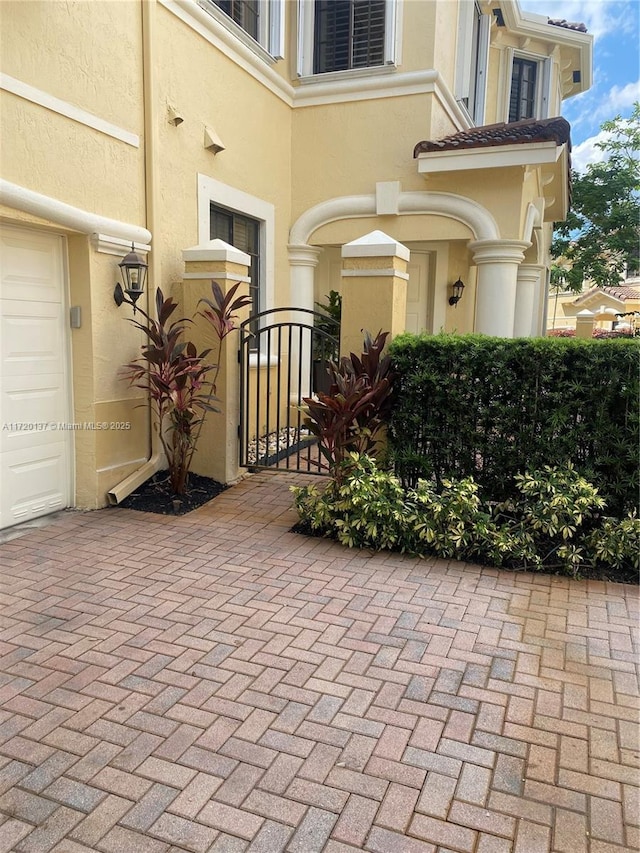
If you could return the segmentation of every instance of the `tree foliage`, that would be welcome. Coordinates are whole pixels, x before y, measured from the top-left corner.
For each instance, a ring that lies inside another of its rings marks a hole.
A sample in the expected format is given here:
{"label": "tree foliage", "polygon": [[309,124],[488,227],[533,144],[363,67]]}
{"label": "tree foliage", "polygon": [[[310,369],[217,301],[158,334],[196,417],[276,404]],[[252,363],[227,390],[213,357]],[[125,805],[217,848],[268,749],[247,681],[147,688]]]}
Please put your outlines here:
{"label": "tree foliage", "polygon": [[580,292],[586,279],[599,286],[609,286],[618,284],[625,269],[638,270],[640,249],[640,160],[640,103],[636,103],[631,117],[625,120],[619,115],[601,125],[601,130],[609,135],[595,145],[607,154],[602,162],[589,164],[584,173],[572,172],[572,196],[571,209],[566,221],[554,225],[555,230],[551,253],[555,260],[561,259],[562,269],[555,267],[555,278],[562,277],[567,288]]}

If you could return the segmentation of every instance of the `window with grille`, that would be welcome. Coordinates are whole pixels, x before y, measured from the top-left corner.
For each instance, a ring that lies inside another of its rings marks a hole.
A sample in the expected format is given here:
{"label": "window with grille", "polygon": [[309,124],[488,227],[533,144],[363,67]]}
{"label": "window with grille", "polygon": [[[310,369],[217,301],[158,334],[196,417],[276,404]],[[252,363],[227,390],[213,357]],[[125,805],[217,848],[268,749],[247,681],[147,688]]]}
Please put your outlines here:
{"label": "window with grille", "polygon": [[383,65],[385,61],[385,17],[386,4],[385,0],[316,0],[314,12],[314,35],[313,74]]}
{"label": "window with grille", "polygon": [[250,280],[250,291],[252,299],[251,314],[256,314],[261,310],[260,287],[260,225],[259,221],[212,204],[210,210],[210,238],[222,240],[250,256],[251,262],[249,272]]}
{"label": "window with grille", "polygon": [[255,39],[259,40],[260,29],[259,24],[259,0],[213,0],[214,4],[228,15],[244,30]]}
{"label": "window with grille", "polygon": [[511,87],[509,105],[509,122],[536,117],[536,107],[538,67],[538,62],[519,57],[515,57],[513,61]]}

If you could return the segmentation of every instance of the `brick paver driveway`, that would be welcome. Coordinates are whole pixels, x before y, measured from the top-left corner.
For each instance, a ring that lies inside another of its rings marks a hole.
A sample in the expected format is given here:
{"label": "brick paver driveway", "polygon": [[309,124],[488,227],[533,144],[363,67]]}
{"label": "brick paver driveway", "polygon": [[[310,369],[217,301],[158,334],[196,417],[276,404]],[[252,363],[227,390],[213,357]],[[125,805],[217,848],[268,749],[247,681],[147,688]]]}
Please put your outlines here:
{"label": "brick paver driveway", "polygon": [[488,570],[459,564],[349,551],[329,541],[305,539],[288,531],[294,519],[287,487],[294,475],[255,475],[203,509],[179,519],[121,510],[65,514],[50,525],[1,546],[2,578],[0,716],[0,850],[39,853],[204,851],[438,853],[611,853],[638,847],[636,672],[631,633],[636,626],[637,588]]}

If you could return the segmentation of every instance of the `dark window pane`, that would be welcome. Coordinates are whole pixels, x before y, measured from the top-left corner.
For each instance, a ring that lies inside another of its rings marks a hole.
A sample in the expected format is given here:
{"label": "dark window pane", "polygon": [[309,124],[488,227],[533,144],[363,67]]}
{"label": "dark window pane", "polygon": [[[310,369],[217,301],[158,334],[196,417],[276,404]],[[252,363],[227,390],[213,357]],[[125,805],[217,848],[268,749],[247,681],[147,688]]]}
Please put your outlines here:
{"label": "dark window pane", "polygon": [[255,39],[258,40],[259,34],[259,0],[213,0],[214,3],[228,15],[244,30]]}
{"label": "dark window pane", "polygon": [[385,0],[316,0],[314,24],[314,73],[322,73],[384,64],[385,9]]}
{"label": "dark window pane", "polygon": [[516,57],[513,61],[512,81],[510,94],[509,115],[509,122],[535,117],[537,62]]}
{"label": "dark window pane", "polygon": [[245,216],[211,205],[210,212],[210,239],[220,239],[249,255],[251,259],[249,272],[252,301],[251,313],[256,314],[261,310],[259,285],[260,277],[260,222]]}

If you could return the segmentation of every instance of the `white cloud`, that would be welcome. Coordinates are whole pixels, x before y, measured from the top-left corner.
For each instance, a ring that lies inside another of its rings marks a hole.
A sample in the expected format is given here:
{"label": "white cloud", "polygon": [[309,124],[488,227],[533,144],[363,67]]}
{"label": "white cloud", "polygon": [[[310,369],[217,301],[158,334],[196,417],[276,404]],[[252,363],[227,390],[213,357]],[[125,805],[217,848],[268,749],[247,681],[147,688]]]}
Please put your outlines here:
{"label": "white cloud", "polygon": [[571,156],[572,168],[579,172],[584,172],[589,164],[601,162],[605,159],[606,153],[596,147],[596,143],[600,143],[606,141],[610,136],[609,132],[600,131],[599,133],[587,139],[572,149]]}
{"label": "white cloud", "polygon": [[631,108],[636,101],[640,101],[640,79],[634,82],[630,82],[622,86],[614,85],[603,97],[598,108],[598,115],[602,115],[603,118],[611,118],[617,114],[621,114]]}

